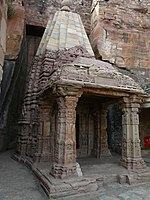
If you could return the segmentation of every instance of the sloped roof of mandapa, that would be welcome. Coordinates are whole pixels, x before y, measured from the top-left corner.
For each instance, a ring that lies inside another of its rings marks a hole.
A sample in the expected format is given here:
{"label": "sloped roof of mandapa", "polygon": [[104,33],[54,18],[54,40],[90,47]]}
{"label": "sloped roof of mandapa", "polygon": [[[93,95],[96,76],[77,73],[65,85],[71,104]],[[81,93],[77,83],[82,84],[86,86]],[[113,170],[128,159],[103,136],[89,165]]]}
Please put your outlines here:
{"label": "sloped roof of mandapa", "polygon": [[45,85],[45,89],[51,88],[55,85],[69,85],[82,87],[103,88],[115,90],[122,91],[129,93],[137,93],[144,94],[144,91],[137,82],[136,82],[130,77],[122,73],[121,73],[114,67],[110,64],[99,60],[88,58],[78,57],[74,62],[69,64],[65,64],[62,66],[57,68],[57,70],[52,75],[48,82]]}

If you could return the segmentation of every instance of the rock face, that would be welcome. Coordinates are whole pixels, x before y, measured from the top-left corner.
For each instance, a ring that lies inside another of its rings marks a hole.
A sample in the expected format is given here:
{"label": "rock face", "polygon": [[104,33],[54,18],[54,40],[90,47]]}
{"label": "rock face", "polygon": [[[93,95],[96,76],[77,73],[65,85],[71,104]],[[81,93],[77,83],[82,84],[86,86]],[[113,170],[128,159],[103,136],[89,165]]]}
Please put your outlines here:
{"label": "rock face", "polygon": [[[8,4],[8,16],[7,25],[3,21],[2,31],[0,31],[1,35],[4,39],[2,41],[8,44],[3,45],[5,48],[5,60],[3,66],[3,79],[1,84],[0,105],[0,150],[13,147],[14,146],[17,133],[17,123],[18,117],[20,113],[20,107],[24,93],[24,89],[26,69],[26,59],[25,61],[26,53],[26,44],[25,39],[23,42],[24,32],[24,8],[21,0],[15,0],[12,4]],[[5,29],[7,26],[7,36]],[[5,8],[6,4],[1,6]],[[7,43],[5,39],[5,38],[7,38]]]}
{"label": "rock face", "polygon": [[[44,1],[39,0],[35,1],[36,0],[24,0],[24,4],[26,9],[26,23],[30,25],[45,27],[46,27],[47,23],[49,18],[52,19],[56,11],[60,10],[62,0],[42,0]],[[84,24],[85,28],[88,33],[90,33],[90,12],[92,0],[75,0],[74,3],[73,8],[76,12],[81,14],[81,17]]]}
{"label": "rock face", "polygon": [[133,68],[149,68],[150,57],[149,46],[149,42],[150,34],[149,36],[150,24],[149,18],[150,16],[149,1],[134,1],[130,0],[126,1],[114,0],[105,1],[101,0],[94,0],[92,7],[92,18],[91,23],[92,29],[90,37],[91,39],[91,43],[95,52],[97,56],[103,59],[115,64],[120,67]]}
{"label": "rock face", "polygon": [[6,25],[7,17],[7,7],[6,0],[1,0],[0,3],[0,82],[2,78],[2,68],[4,60],[4,56],[6,51],[6,35],[7,23]]}
{"label": "rock face", "polygon": [[23,37],[24,33],[24,14],[24,8],[21,4],[20,6],[21,0],[19,4],[19,2],[14,2],[12,5],[14,10],[14,14],[13,16],[9,18],[7,25],[7,45],[6,54],[9,59],[11,59],[16,60],[19,54]]}

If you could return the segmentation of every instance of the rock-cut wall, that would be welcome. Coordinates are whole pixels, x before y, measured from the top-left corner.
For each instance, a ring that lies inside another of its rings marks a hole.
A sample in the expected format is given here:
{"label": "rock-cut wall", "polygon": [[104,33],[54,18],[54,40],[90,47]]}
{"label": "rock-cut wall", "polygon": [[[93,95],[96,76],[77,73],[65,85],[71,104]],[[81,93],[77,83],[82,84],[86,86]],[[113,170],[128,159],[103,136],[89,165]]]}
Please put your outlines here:
{"label": "rock-cut wall", "polygon": [[150,68],[150,50],[149,52],[150,44],[150,1],[148,0],[103,0],[94,0],[92,5],[91,32],[90,39],[91,37],[91,43],[95,52],[97,57],[115,64],[120,67],[133,68]]}
{"label": "rock-cut wall", "polygon": [[4,59],[5,54],[6,50],[6,38],[7,22],[7,7],[6,0],[1,0],[0,3],[0,83],[2,79],[2,71],[4,70],[2,70]]}
{"label": "rock-cut wall", "polygon": [[[7,38],[5,49],[6,49],[5,54],[5,58],[3,66],[3,78],[1,83],[0,106],[0,151],[9,148],[14,147],[17,134],[17,130],[18,126],[17,122],[21,111],[22,100],[24,95],[25,81],[27,67],[26,66],[26,41],[24,27],[24,8],[22,4],[22,0],[14,0],[8,7],[8,13],[7,28],[7,32],[3,33],[4,29],[0,31],[3,37]],[[3,28],[6,27],[3,24]]]}
{"label": "rock-cut wall", "polygon": [[[52,19],[56,11],[57,11],[61,8],[61,4],[62,0],[41,0],[24,0],[24,4],[26,12],[26,24],[31,25],[42,27],[46,27],[49,18],[51,18]],[[82,20],[84,24],[84,26],[87,32],[90,33],[90,12],[91,8],[92,0],[74,0],[74,4],[72,8],[72,10],[73,10],[81,15]]]}

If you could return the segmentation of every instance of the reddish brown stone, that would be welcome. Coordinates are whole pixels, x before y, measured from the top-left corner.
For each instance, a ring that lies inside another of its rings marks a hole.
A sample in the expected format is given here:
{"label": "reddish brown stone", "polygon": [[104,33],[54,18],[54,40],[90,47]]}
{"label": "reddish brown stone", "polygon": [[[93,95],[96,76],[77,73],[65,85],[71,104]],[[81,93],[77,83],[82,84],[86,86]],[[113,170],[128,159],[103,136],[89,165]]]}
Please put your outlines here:
{"label": "reddish brown stone", "polygon": [[20,51],[22,41],[24,33],[25,23],[24,25],[25,12],[24,7],[19,5],[11,5],[13,6],[15,11],[14,15],[10,17],[8,21],[7,32],[7,47],[6,52],[7,50],[7,54],[11,59],[15,59],[17,58]]}
{"label": "reddish brown stone", "polygon": [[111,2],[105,3],[98,1],[94,1],[97,2],[95,8],[93,3],[92,22],[92,29],[90,37],[93,48],[95,52],[96,56],[115,64],[120,67],[133,68],[149,68],[150,57],[149,48],[149,38],[150,40],[149,31],[150,24],[149,20],[150,14],[148,11],[147,6],[148,6],[146,1],[139,2],[129,1],[125,1],[121,2],[112,0]]}
{"label": "reddish brown stone", "polygon": [[[30,25],[40,26],[42,27],[46,27],[49,18],[51,18],[52,19],[56,11],[60,10],[61,6],[61,2],[62,0],[46,0],[42,1],[40,0],[34,1],[28,0],[24,0],[24,4],[26,9],[26,23]],[[84,25],[87,32],[90,33],[90,14],[91,4],[91,0],[82,0],[84,1],[75,1],[75,3],[73,7],[73,9],[76,12],[81,14],[81,17]],[[80,2],[81,2],[83,3],[81,4]]]}

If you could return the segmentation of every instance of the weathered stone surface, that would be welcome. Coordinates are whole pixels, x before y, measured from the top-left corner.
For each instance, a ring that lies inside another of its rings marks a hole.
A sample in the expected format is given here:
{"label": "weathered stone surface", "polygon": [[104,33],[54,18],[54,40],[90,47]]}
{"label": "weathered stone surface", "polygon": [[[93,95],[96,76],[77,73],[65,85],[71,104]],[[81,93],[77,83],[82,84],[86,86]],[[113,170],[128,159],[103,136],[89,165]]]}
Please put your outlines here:
{"label": "weathered stone surface", "polygon": [[[53,20],[52,19],[56,11],[57,11],[61,8],[61,4],[62,0],[56,0],[58,1],[52,0],[45,0],[43,1],[39,0],[35,2],[34,0],[25,0],[24,3],[26,10],[26,23],[32,25],[46,27],[48,20],[49,19]],[[81,17],[85,28],[88,34],[89,32],[90,34],[90,12],[92,0],[78,0],[73,2],[75,3],[74,4],[72,8],[74,11],[81,14]]]}
{"label": "weathered stone surface", "polygon": [[2,133],[3,139],[3,143],[0,147],[2,149],[13,148],[16,144],[16,140],[18,129],[18,119],[20,115],[21,111],[20,109],[21,109],[24,93],[25,86],[26,70],[27,72],[26,63],[26,54],[27,56],[26,49],[26,44],[25,39],[22,44],[22,47],[18,57],[17,60],[5,60],[3,68],[4,70],[3,75],[2,85],[1,83],[2,90],[0,98],[0,128],[1,126],[0,132],[0,136]]}
{"label": "weathered stone surface", "polygon": [[104,195],[106,196],[102,196],[101,195],[100,200],[120,200],[118,198],[110,196]]}
{"label": "weathered stone surface", "polygon": [[41,55],[45,52],[45,48],[47,50],[60,50],[69,49],[75,46],[82,46],[88,51],[90,55],[94,57],[94,54],[84,28],[81,20],[80,15],[79,15],[75,13],[63,11],[60,11],[56,12],[52,21],[50,19],[49,21],[43,36],[39,47],[36,55]]}
{"label": "weathered stone surface", "polygon": [[4,153],[1,153],[0,156],[1,163],[0,168],[0,180],[1,184],[0,189],[0,199],[5,200],[11,199],[12,200],[38,200],[48,200],[48,198],[47,197],[39,186],[38,182],[32,174],[30,170],[21,164],[17,163],[16,161],[11,158],[11,156],[13,152],[8,151]]}
{"label": "weathered stone surface", "polygon": [[30,67],[34,59],[34,57],[37,51],[41,38],[40,36],[36,36],[28,35],[26,36],[27,42],[28,53],[27,58],[27,63],[29,67],[28,68],[28,72],[30,69]]}
{"label": "weathered stone surface", "polygon": [[[97,87],[117,88],[118,90],[122,89],[123,90],[132,91],[133,89],[135,93],[138,89],[140,93],[145,92],[140,89],[139,85],[130,78],[121,73],[118,72],[116,68],[114,68],[111,64],[105,63],[101,61],[95,59],[91,59],[85,58],[79,57],[81,58],[76,59],[71,65],[67,64],[62,67],[64,68],[55,72],[52,76],[57,76],[60,79],[56,78],[57,82],[59,82],[64,81],[67,85],[67,81],[76,84],[80,85],[78,84],[84,85],[84,87],[89,87],[91,86],[96,88]],[[51,77],[51,80],[55,78]]]}
{"label": "weathered stone surface", "polygon": [[130,98],[123,98],[122,113],[123,111],[122,120],[122,157],[121,161],[122,165],[128,169],[142,169],[146,167],[144,161],[141,156],[141,150],[139,136],[139,114],[140,103],[141,99],[136,97],[137,96],[130,96]]}
{"label": "weathered stone surface", "polygon": [[[5,61],[3,67],[3,79],[1,84],[2,90],[0,97],[0,134],[3,141],[0,147],[2,149],[10,148],[14,147],[16,141],[17,129],[17,119],[20,114],[20,107],[24,92],[26,69],[26,63],[25,59],[26,49],[26,44],[25,39],[23,42],[24,32],[24,8],[21,0],[17,0],[7,4],[10,6],[8,7],[12,9],[12,13],[8,12],[7,29],[7,35],[5,34],[7,41],[5,45],[6,50],[5,55]],[[4,26],[1,32],[0,30],[1,35],[6,31]],[[4,57],[3,56],[0,52],[0,57]],[[4,11],[6,5],[3,5]],[[6,40],[3,39],[3,45]],[[7,17],[7,12],[6,15]]]}
{"label": "weathered stone surface", "polygon": [[147,194],[144,192],[147,192],[143,190],[137,191],[139,190],[135,191],[130,190],[130,191],[123,193],[118,196],[120,200],[128,200],[133,199],[142,200],[143,198],[143,196],[147,196],[143,194]]}
{"label": "weathered stone surface", "polygon": [[[14,2],[12,5],[15,11],[14,10],[14,15],[9,18],[7,26],[7,45],[6,54],[9,58],[10,59],[17,59],[18,56],[21,48],[21,45],[24,33],[24,17],[25,19],[24,7],[17,2]],[[21,2],[20,0],[19,2]]]}
{"label": "weathered stone surface", "polygon": [[[95,59],[92,49],[80,18],[77,14],[63,11],[58,11],[54,17],[53,21],[50,19],[34,60],[26,83],[27,86],[22,109],[22,115],[19,121],[19,132],[17,140],[17,152],[19,159],[33,166],[33,163],[47,162],[50,163],[46,175],[37,168],[33,169],[35,173],[43,184],[49,195],[56,197],[60,195],[66,195],[71,191],[74,193],[94,191],[98,189],[102,186],[102,180],[100,176],[96,179],[89,180],[82,177],[78,183],[72,183],[70,177],[77,176],[82,174],[80,166],[76,164],[76,156],[93,156],[99,158],[110,157],[107,139],[107,111],[108,105],[115,101],[119,103],[124,100],[123,105],[122,128],[123,126],[122,155],[122,163],[126,168],[131,169],[138,170],[145,167],[141,154],[139,135],[139,112],[140,106],[144,92],[138,83],[130,77],[122,73],[115,67],[110,64]],[[125,24],[125,28],[130,29],[128,21],[115,23],[118,14],[113,14],[117,9],[122,10],[112,0],[113,12],[109,11],[104,13],[104,25],[97,36],[102,38],[93,42],[98,48],[93,50],[98,51],[97,57],[105,59],[122,67],[127,66],[122,55],[115,55],[115,61],[113,61],[114,57],[110,54],[112,48],[117,48],[118,52],[122,52],[122,46],[115,47],[111,44],[116,38],[120,40],[122,45],[122,34],[123,36],[123,44],[130,42],[136,38],[130,37],[124,33],[123,26],[118,38],[116,33],[120,28],[119,24]],[[46,10],[48,1],[44,0],[42,4],[37,2],[36,8],[41,12],[33,17],[34,22],[38,19],[37,26],[45,26],[42,17]],[[16,59],[20,48],[21,39],[16,39],[17,47],[14,52],[8,53],[10,59]],[[77,152],[76,128],[77,124],[77,115],[79,115],[79,147]],[[54,186],[52,185],[51,179],[45,178],[52,175],[56,178],[65,179],[61,183],[53,178]],[[109,182],[118,181],[118,176],[112,173]],[[19,110],[15,106],[11,108],[14,118],[18,117],[15,111]],[[32,45],[28,48],[32,50],[28,54],[31,59],[35,51]],[[86,108],[79,104],[79,98],[86,102]],[[23,22],[19,33],[17,25],[16,32],[21,36],[23,31]],[[21,1],[15,1],[13,6],[21,6]],[[110,3],[99,0],[100,5],[106,5]],[[147,9],[138,9],[138,12],[143,13],[147,12]],[[14,124],[15,128],[9,128],[12,134],[17,126]],[[134,177],[130,176],[128,182],[132,183]],[[92,12],[101,10],[98,5]],[[30,1],[30,5],[35,5],[35,1]],[[122,183],[128,181],[120,177]],[[93,105],[87,110],[90,101]],[[11,99],[15,101],[12,89],[11,91],[13,98]],[[112,31],[111,27],[116,27],[115,31]],[[13,121],[10,116],[8,122]],[[140,181],[144,177],[139,175]],[[23,68],[23,59],[20,60]],[[95,39],[92,32],[91,38]],[[94,31],[95,25],[94,23],[92,31]],[[10,41],[10,47],[14,47]],[[35,24],[28,21],[30,25]],[[105,52],[100,55],[100,51]],[[34,8],[32,12],[35,14]],[[17,87],[25,87],[21,85]],[[8,107],[5,111],[9,111]],[[19,79],[20,84],[22,79]],[[108,181],[104,180],[105,184]],[[100,16],[98,13],[98,20]],[[108,30],[111,35],[108,34]],[[13,86],[16,86],[14,82]]]}
{"label": "weathered stone surface", "polygon": [[3,70],[2,70],[4,59],[4,58],[6,51],[6,38],[7,22],[7,7],[6,0],[1,0],[0,3],[0,83],[2,79]]}
{"label": "weathered stone surface", "polygon": [[92,46],[96,55],[96,56],[115,64],[120,67],[135,68],[149,68],[150,57],[149,50],[149,34],[150,26],[149,15],[150,17],[149,8],[149,2],[143,1],[137,2],[139,1],[134,1],[130,0],[121,2],[117,0],[103,1],[97,1],[95,0],[93,4],[92,13],[92,17],[91,21],[92,29],[90,37]]}

